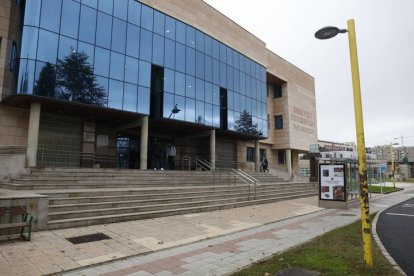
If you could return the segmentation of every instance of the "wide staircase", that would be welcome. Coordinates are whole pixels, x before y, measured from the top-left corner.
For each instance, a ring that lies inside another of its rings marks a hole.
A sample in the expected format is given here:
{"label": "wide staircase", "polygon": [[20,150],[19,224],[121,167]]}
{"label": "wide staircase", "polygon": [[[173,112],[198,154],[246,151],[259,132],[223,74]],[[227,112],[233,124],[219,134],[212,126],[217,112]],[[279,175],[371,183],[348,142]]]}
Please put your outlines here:
{"label": "wide staircase", "polygon": [[232,208],[273,202],[315,195],[317,194],[317,184],[305,182],[291,182],[271,174],[264,173],[248,175],[235,170],[199,171],[152,171],[104,169],[46,168],[44,169],[32,169],[29,174],[23,175],[6,183],[2,183],[1,188],[12,190],[30,190],[36,193],[49,196],[48,219],[48,229],[56,229],[83,226],[149,218]]}

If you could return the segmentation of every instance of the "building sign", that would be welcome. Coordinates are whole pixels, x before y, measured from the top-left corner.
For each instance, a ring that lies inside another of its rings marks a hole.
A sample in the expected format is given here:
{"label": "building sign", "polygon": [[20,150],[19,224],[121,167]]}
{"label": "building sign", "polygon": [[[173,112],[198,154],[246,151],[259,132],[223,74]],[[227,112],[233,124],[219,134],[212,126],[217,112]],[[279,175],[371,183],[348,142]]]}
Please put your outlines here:
{"label": "building sign", "polygon": [[315,117],[313,113],[303,109],[296,106],[294,106],[293,109],[293,113],[290,114],[290,118],[293,126],[293,130],[307,134],[315,134],[316,132],[316,124]]}
{"label": "building sign", "polygon": [[320,178],[319,179],[319,188],[320,192],[319,199],[321,200],[342,201],[346,201],[346,192],[345,169],[345,164],[320,164],[319,167]]}
{"label": "building sign", "polygon": [[319,153],[319,149],[318,144],[310,144],[309,147],[309,152],[312,153]]}

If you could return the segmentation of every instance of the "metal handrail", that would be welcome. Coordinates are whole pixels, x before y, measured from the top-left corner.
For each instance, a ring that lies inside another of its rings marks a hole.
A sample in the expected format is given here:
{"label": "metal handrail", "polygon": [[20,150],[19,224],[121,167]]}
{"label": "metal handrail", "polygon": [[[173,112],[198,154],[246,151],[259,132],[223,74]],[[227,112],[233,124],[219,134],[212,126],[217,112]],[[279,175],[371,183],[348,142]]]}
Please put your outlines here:
{"label": "metal handrail", "polygon": [[255,178],[249,174],[240,169],[236,170],[239,172],[247,178],[258,185],[259,180]]}
{"label": "metal handrail", "polygon": [[258,183],[259,181],[245,172],[239,169],[238,170],[232,169],[231,172],[231,174],[240,180],[244,183],[248,185],[248,192],[249,190],[248,200],[250,200],[251,194],[251,188],[253,187],[254,190],[253,199],[256,199],[256,190],[259,185]]}

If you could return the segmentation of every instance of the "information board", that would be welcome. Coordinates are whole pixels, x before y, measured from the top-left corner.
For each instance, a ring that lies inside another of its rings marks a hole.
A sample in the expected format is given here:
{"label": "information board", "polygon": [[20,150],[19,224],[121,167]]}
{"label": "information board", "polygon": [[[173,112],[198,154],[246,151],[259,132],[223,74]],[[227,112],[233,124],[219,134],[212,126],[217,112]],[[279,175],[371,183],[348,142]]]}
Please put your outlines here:
{"label": "information board", "polygon": [[319,167],[319,200],[342,201],[346,201],[346,192],[345,169],[345,164],[320,164]]}

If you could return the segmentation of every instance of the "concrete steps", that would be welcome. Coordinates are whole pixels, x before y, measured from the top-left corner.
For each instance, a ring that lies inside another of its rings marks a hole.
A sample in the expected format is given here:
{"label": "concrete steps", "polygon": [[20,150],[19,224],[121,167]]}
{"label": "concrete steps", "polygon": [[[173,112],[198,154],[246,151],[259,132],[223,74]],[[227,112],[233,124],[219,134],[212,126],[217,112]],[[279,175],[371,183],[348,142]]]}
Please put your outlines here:
{"label": "concrete steps", "polygon": [[49,197],[48,229],[57,229],[71,227],[84,226],[164,216],[225,209],[272,202],[308,196],[317,195],[317,186],[306,182],[293,183],[271,174],[262,173],[252,175],[261,182],[256,188],[256,197],[254,198],[253,187],[249,187],[226,172],[218,172],[214,173],[201,171],[151,171],[104,169],[78,169],[57,168],[53,169],[34,169],[30,173],[1,185],[4,189],[25,190],[31,190]]}

